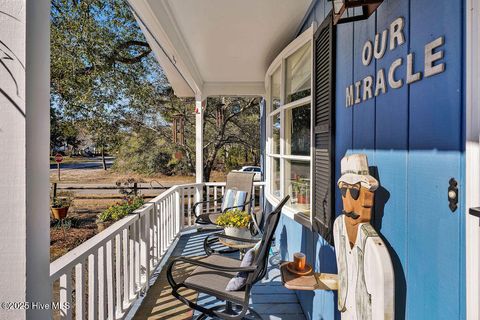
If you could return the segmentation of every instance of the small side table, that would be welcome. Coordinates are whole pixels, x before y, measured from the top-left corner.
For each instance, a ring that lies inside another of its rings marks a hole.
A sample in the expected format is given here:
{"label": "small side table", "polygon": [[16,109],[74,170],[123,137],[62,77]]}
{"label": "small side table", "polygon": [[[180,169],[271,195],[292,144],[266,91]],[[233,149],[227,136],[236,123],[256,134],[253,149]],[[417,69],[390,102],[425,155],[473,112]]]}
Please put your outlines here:
{"label": "small side table", "polygon": [[289,271],[286,266],[290,262],[283,262],[280,267],[282,280],[283,284],[287,289],[294,290],[305,290],[309,291],[316,290],[322,290],[333,291],[338,290],[338,278],[336,274],[321,273],[317,273],[313,272],[309,275],[303,276],[295,274]]}
{"label": "small side table", "polygon": [[[223,245],[234,249],[238,249],[240,252],[240,259],[242,259],[248,249],[253,248],[256,244],[257,243],[244,242],[236,241],[228,239],[222,238],[220,234],[218,237],[218,241]],[[259,242],[262,239],[258,239]],[[255,240],[257,239],[252,239]]]}

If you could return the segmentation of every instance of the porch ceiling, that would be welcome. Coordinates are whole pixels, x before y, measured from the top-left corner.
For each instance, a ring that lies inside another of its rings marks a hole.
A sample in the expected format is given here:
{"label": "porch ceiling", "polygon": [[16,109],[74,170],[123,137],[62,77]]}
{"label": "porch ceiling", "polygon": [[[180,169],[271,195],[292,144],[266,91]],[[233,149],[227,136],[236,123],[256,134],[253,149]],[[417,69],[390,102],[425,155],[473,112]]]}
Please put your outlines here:
{"label": "porch ceiling", "polygon": [[135,15],[176,93],[179,96],[238,95],[263,95],[265,90],[264,85],[265,72],[273,59],[295,36],[306,14],[314,0],[243,0],[239,1],[229,0],[129,0]]}

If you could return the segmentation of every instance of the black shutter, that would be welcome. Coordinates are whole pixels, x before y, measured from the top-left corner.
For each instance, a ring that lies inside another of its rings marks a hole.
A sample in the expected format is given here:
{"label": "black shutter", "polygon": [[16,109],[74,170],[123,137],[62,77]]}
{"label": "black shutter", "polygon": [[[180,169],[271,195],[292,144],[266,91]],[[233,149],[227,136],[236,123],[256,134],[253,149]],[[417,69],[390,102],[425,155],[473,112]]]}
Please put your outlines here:
{"label": "black shutter", "polygon": [[333,236],[332,232],[334,217],[334,161],[335,157],[334,146],[335,119],[334,115],[335,105],[334,99],[335,83],[335,71],[334,67],[335,51],[335,32],[331,13],[321,25],[316,32],[314,38],[314,68],[313,85],[314,131],[313,142],[314,148],[313,171],[313,187],[314,197],[312,215],[313,213],[313,230],[319,233],[324,239],[333,245]]}

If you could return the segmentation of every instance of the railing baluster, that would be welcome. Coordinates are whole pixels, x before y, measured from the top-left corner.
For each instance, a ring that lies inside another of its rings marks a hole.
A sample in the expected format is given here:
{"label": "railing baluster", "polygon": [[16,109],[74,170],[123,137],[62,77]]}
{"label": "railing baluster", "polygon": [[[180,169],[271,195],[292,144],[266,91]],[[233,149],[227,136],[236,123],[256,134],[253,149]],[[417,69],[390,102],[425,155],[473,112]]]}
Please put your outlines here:
{"label": "railing baluster", "polygon": [[171,196],[169,197],[170,215],[170,223],[169,221],[170,228],[170,232],[169,245],[171,244],[173,237],[174,232],[175,218],[173,201],[173,197]]}
{"label": "railing baluster", "polygon": [[166,215],[167,217],[166,222],[167,236],[166,240],[167,248],[170,243],[170,232],[171,232],[170,228],[171,212],[171,208],[170,203],[168,197],[166,200]]}
{"label": "railing baluster", "polygon": [[121,234],[117,234],[115,238],[115,277],[116,281],[115,282],[115,296],[116,300],[115,305],[116,306],[115,311],[116,315],[119,316],[122,314],[122,273],[121,269],[122,265],[122,247]]}
{"label": "railing baluster", "polygon": [[128,301],[132,300],[134,297],[136,291],[135,288],[135,223],[130,226],[129,235],[129,280],[128,278],[129,286],[129,290]]}
{"label": "railing baluster", "polygon": [[141,259],[140,263],[141,269],[141,281],[140,281],[142,289],[146,289],[146,286],[150,272],[149,251],[149,227],[150,229],[149,222],[149,216],[150,215],[146,214],[140,219],[144,221],[142,222],[140,229],[140,249]]}
{"label": "railing baluster", "polygon": [[218,195],[218,186],[214,186],[214,200],[215,198],[214,205],[214,211],[217,212],[218,210],[218,199],[217,201]]}
{"label": "railing baluster", "polygon": [[[153,252],[152,253],[154,258],[152,261],[156,264],[157,264],[160,258],[160,256],[158,252],[158,235],[159,231],[158,227],[158,221],[157,217],[158,215],[156,203],[153,203],[152,206],[153,213],[152,214],[151,221],[153,226],[152,241],[152,248]],[[152,266],[153,270],[154,266]]]}
{"label": "railing baluster", "polygon": [[161,203],[161,224],[162,242],[162,255],[164,254],[166,247],[166,233],[167,235],[166,225],[165,220],[166,222],[166,205],[164,200],[162,200]]}
{"label": "railing baluster", "polygon": [[170,197],[170,203],[172,219],[171,224],[171,237],[170,242],[172,242],[172,240],[174,237],[176,233],[175,227],[177,222],[177,218],[175,208],[174,198],[174,194],[173,193]]}
{"label": "railing baluster", "polygon": [[115,308],[114,301],[115,303],[114,290],[114,281],[115,281],[113,269],[113,249],[112,251],[113,241],[111,240],[106,243],[105,257],[106,255],[106,272],[105,277],[107,284],[107,309],[108,319],[114,319],[115,317],[114,312]]}
{"label": "railing baluster", "polygon": [[88,260],[88,319],[93,320],[97,319],[97,312],[98,310],[97,306],[98,299],[97,301],[98,289],[98,270],[96,266],[97,264],[98,255],[95,253],[89,255]]}
{"label": "railing baluster", "polygon": [[150,276],[152,270],[150,266],[151,256],[151,239],[152,231],[151,226],[152,208],[150,208],[150,209],[145,216],[146,221],[145,222],[145,241],[146,239],[145,248],[145,252],[146,254],[145,259],[146,271],[145,273],[146,277],[145,282],[148,288],[148,280]]}
{"label": "railing baluster", "polygon": [[167,224],[168,230],[168,245],[170,245],[172,237],[172,225],[173,221],[172,208],[171,197],[169,197],[167,198],[168,208],[168,220]]}
{"label": "railing baluster", "polygon": [[[206,186],[206,200],[209,201],[210,199],[210,187],[208,186]],[[210,204],[208,201],[206,204],[206,212],[209,213],[210,211]]]}
{"label": "railing baluster", "polygon": [[77,320],[84,320],[85,310],[85,273],[84,262],[78,263],[75,267],[75,312]]}
{"label": "railing baluster", "polygon": [[98,319],[102,320],[106,318],[106,303],[105,299],[106,295],[105,280],[105,268],[106,270],[105,261],[105,250],[104,245],[98,249],[98,259],[97,263],[98,267],[98,311],[99,309]]}
{"label": "railing baluster", "polygon": [[175,204],[177,220],[178,220],[177,224],[177,228],[176,232],[178,233],[179,232],[183,229],[184,223],[184,219],[182,207],[183,202],[181,202],[181,196],[182,192],[181,190],[177,190],[175,193]]}
{"label": "railing baluster", "polygon": [[165,251],[167,250],[170,242],[170,222],[169,224],[170,218],[170,205],[167,197],[165,200],[165,227],[166,231],[165,246]]}
{"label": "railing baluster", "polygon": [[161,211],[160,209],[160,205],[159,203],[155,203],[156,213],[155,218],[157,225],[157,256],[159,257],[158,261],[160,262],[160,258],[162,257],[162,226],[160,218]]}
{"label": "railing baluster", "polygon": [[149,209],[150,223],[150,229],[149,234],[150,240],[149,238],[150,245],[149,249],[150,253],[150,269],[153,270],[153,266],[155,265],[157,261],[156,248],[156,243],[155,239],[156,235],[156,224],[155,226],[156,220],[153,218],[155,217],[154,210],[155,212],[155,208],[152,204],[150,211]]}
{"label": "railing baluster", "polygon": [[[196,185],[195,190],[195,202],[199,202],[203,201],[203,185],[201,186]],[[202,204],[199,204],[196,208],[197,213],[196,211],[197,216],[201,214],[203,209],[203,208]]]}
{"label": "railing baluster", "polygon": [[128,233],[129,229],[124,229],[122,232],[122,236],[123,246],[122,250],[123,256],[123,295],[122,308],[122,312],[126,309],[129,301],[129,274],[130,276],[129,269],[129,264],[128,262],[129,256],[128,256],[130,248],[129,245]]}
{"label": "railing baluster", "polygon": [[187,197],[188,213],[187,211],[188,226],[191,226],[192,224],[191,210],[192,210],[191,193],[191,188],[187,187]]}
{"label": "railing baluster", "polygon": [[[151,208],[148,212],[148,216],[149,222],[150,222],[148,231],[149,241],[149,245],[148,249],[149,255],[149,269],[153,271],[155,264],[155,259],[156,259],[154,251],[154,245],[155,247],[154,240],[154,210],[155,210],[154,206],[150,206]],[[147,275],[150,276],[150,274]]]}
{"label": "railing baluster", "polygon": [[72,303],[72,298],[71,300],[72,295],[71,280],[71,273],[70,271],[60,277],[60,314],[61,319],[72,319],[72,310],[70,307]]}
{"label": "railing baluster", "polygon": [[141,219],[139,219],[135,224],[135,292],[137,292],[141,289],[140,276],[141,265],[140,262],[140,227]]}

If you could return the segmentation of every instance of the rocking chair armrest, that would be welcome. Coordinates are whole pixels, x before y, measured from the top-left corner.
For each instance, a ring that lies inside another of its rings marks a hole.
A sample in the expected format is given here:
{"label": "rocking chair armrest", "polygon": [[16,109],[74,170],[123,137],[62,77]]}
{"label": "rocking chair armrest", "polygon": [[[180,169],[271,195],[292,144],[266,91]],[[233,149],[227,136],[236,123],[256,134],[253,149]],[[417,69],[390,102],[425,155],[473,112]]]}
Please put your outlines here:
{"label": "rocking chair armrest", "polygon": [[197,216],[196,213],[196,209],[198,205],[202,204],[209,203],[217,201],[221,201],[223,198],[223,196],[220,197],[215,199],[208,200],[202,201],[201,201],[194,203],[191,209],[194,215]]}
{"label": "rocking chair armrest", "polygon": [[178,262],[183,262],[213,270],[225,272],[243,272],[250,273],[254,272],[257,268],[257,266],[255,265],[248,267],[229,267],[216,265],[196,260],[184,257],[179,257],[177,258],[176,258],[170,263],[169,270],[171,270],[171,266]]}

